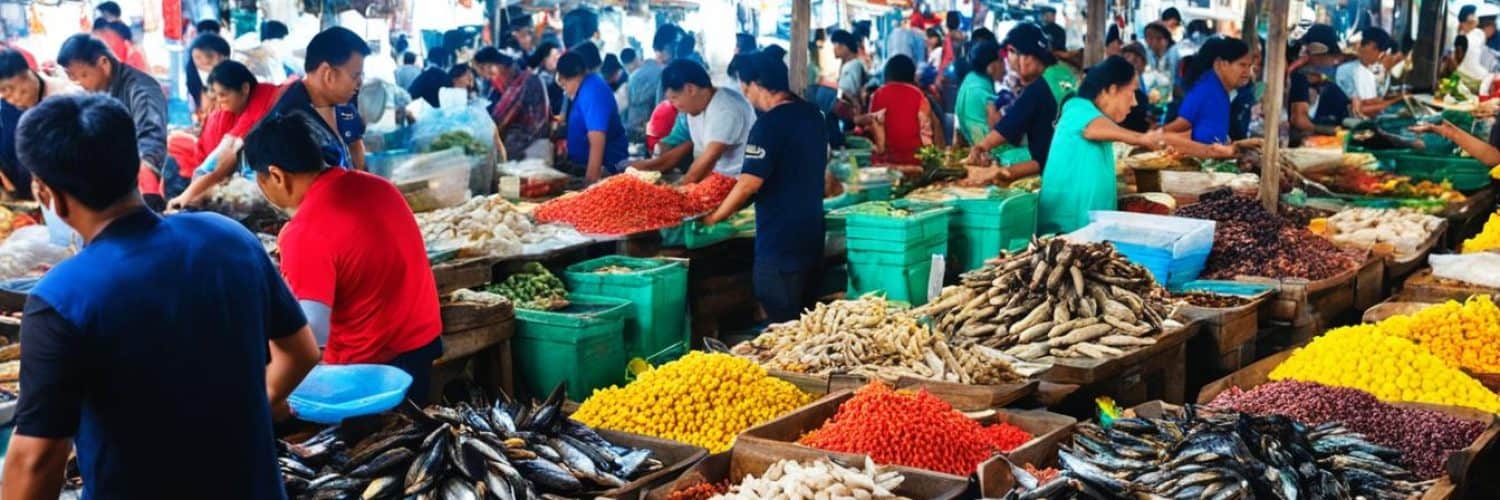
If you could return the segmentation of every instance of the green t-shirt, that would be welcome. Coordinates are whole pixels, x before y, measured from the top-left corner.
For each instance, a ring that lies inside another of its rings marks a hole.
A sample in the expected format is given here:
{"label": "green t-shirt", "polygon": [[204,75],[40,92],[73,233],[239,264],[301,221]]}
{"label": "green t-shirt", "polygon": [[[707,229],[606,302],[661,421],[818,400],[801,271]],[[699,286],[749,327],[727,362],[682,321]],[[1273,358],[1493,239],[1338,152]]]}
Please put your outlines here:
{"label": "green t-shirt", "polygon": [[1113,142],[1086,139],[1083,132],[1093,120],[1104,116],[1091,100],[1080,98],[1065,101],[1049,150],[1048,165],[1042,175],[1038,212],[1037,234],[1065,234],[1087,225],[1089,210],[1114,210],[1117,204],[1117,194]]}

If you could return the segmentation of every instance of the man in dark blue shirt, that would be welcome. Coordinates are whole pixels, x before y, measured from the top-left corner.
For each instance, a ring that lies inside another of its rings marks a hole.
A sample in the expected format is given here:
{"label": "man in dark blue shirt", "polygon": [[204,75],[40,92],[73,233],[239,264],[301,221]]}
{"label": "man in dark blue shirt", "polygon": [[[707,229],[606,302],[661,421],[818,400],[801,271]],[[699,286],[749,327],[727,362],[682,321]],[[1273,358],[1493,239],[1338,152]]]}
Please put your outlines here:
{"label": "man in dark blue shirt", "polygon": [[1006,36],[1004,47],[1010,51],[1011,60],[1025,86],[1015,101],[980,143],[975,145],[970,156],[972,162],[984,157],[990,150],[1005,144],[1019,145],[1023,143],[1027,146],[1032,161],[1019,163],[1001,169],[1000,176],[1008,181],[1040,173],[1045,166],[1059,112],[1060,96],[1054,93],[1053,85],[1044,77],[1057,60],[1052,52],[1047,37],[1035,24],[1022,24],[1014,27]]}
{"label": "man in dark blue shirt", "polygon": [[323,146],[325,160],[328,164],[366,171],[363,136],[366,126],[355,104],[358,90],[363,83],[364,69],[364,58],[370,54],[369,44],[348,28],[332,27],[314,36],[307,46],[305,64],[306,76],[286,86],[281,97],[266,117],[270,118],[293,112],[302,112],[317,119],[313,121],[323,126],[325,133],[319,139]]}
{"label": "man in dark blue shirt", "polygon": [[759,53],[748,67],[737,75],[748,90],[746,96],[755,108],[763,112],[751,129],[745,150],[745,162],[735,187],[722,204],[703,221],[709,225],[726,219],[754,198],[756,217],[755,256],[753,274],[755,294],[771,323],[796,320],[805,305],[815,299],[818,269],[823,255],[824,231],[822,212],[822,199],[827,151],[822,115],[815,106],[790,92],[787,67],[778,58]]}
{"label": "man in dark blue shirt", "polygon": [[[208,213],[161,216],[147,209],[135,183],[139,162],[132,117],[119,102],[104,96],[62,96],[46,100],[21,118],[17,148],[22,161],[34,174],[37,198],[86,241],[79,253],[52,269],[30,293],[23,313],[21,386],[25,387],[18,405],[15,434],[4,462],[4,498],[57,498],[69,453],[76,448],[86,498],[285,498],[276,462],[271,419],[289,415],[285,399],[317,362],[320,352],[299,306],[256,238],[232,220]],[[203,450],[212,450],[214,460],[196,460],[161,440],[165,428]],[[182,476],[163,482],[160,473],[164,465]]]}
{"label": "man in dark blue shirt", "polygon": [[597,73],[588,69],[590,63],[577,53],[569,52],[557,60],[558,82],[571,100],[566,124],[567,134],[567,158],[574,167],[573,174],[584,176],[589,183],[607,176],[623,172],[628,166],[628,142],[616,102],[608,85]]}

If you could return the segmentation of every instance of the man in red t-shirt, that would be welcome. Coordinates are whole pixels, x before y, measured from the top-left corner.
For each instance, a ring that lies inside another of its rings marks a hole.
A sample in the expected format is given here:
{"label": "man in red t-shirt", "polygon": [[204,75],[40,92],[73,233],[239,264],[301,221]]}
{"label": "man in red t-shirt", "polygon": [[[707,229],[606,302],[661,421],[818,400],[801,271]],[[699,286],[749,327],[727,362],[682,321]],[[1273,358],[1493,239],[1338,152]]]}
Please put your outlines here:
{"label": "man in red t-shirt", "polygon": [[[219,63],[209,74],[206,82],[217,102],[216,110],[210,114],[198,136],[175,132],[168,142],[168,153],[177,161],[179,178],[192,181],[180,194],[168,192],[176,196],[168,202],[167,208],[174,210],[194,205],[214,186],[227,179],[233,174],[244,137],[269,111],[280,94],[280,87],[267,83],[260,83],[249,69],[241,63],[230,60]],[[194,172],[209,159],[213,160],[210,172],[195,179]]]}
{"label": "man in red t-shirt", "polygon": [[426,400],[433,361],[441,355],[441,324],[437,291],[418,225],[399,190],[388,181],[372,174],[326,165],[314,134],[327,133],[305,113],[297,112],[266,118],[245,138],[245,160],[256,173],[256,181],[269,202],[294,214],[280,234],[281,270],[319,339],[327,339],[322,361],[332,364],[374,363],[395,366],[411,374],[414,380],[407,395],[420,404]]}

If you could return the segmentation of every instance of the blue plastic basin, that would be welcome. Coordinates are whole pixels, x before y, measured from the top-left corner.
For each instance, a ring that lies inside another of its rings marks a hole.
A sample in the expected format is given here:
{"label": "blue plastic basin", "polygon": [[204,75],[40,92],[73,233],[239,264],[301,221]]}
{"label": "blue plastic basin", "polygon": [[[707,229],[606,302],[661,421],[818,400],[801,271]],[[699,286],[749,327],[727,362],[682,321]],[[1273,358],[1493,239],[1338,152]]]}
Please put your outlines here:
{"label": "blue plastic basin", "polygon": [[398,368],[384,365],[357,364],[353,365],[332,365],[320,364],[314,368],[288,398],[288,402],[299,419],[321,424],[336,424],[347,418],[375,414],[392,409],[402,401],[413,380],[411,376]]}

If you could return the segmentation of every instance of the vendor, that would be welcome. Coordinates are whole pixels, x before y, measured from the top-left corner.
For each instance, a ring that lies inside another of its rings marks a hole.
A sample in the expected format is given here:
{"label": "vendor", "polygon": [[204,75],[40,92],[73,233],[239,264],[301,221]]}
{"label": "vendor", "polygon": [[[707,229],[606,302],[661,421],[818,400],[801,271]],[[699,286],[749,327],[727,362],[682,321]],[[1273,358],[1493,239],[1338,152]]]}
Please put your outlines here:
{"label": "vendor", "polygon": [[320,118],[316,122],[323,134],[318,135],[325,163],[339,167],[366,170],[364,135],[366,126],[354,100],[364,79],[364,58],[370,54],[369,44],[348,28],[333,27],[316,34],[307,45],[304,66],[307,76],[286,86],[277,102],[267,116],[277,116],[297,112]]}
{"label": "vendor", "polygon": [[943,146],[941,120],[933,109],[926,95],[916,84],[916,63],[906,55],[895,55],[886,62],[884,70],[885,83],[871,97],[870,113],[884,113],[879,126],[883,128],[883,143],[875,161],[907,165],[921,165],[915,154],[924,146]]}
{"label": "vendor", "polygon": [[[207,119],[200,133],[196,136],[174,133],[169,144],[169,151],[179,169],[179,175],[194,180],[182,194],[170,200],[167,205],[169,210],[177,210],[196,205],[215,186],[229,178],[239,165],[238,156],[243,144],[242,140],[269,111],[279,95],[279,87],[268,83],[260,83],[247,67],[237,61],[223,61],[207,77],[212,99],[216,101],[215,110]],[[207,174],[195,176],[195,171],[206,164],[211,167]]]}
{"label": "vendor", "polygon": [[[3,496],[10,499],[58,498],[70,454],[76,453],[85,496],[97,498],[161,498],[202,495],[225,498],[281,498],[283,494],[271,421],[290,416],[286,399],[318,361],[318,347],[302,313],[257,238],[235,222],[215,214],[158,215],[147,209],[136,185],[139,162],[132,115],[117,101],[103,95],[51,97],[26,113],[18,127],[18,154],[35,176],[38,200],[86,241],[78,253],[51,269],[27,296],[21,328],[21,396],[15,412],[15,432],[5,458]],[[184,459],[180,446],[166,446],[153,430],[166,423],[192,445],[215,452],[214,460]],[[165,462],[184,475],[164,485],[158,473]]]}
{"label": "vendor", "polygon": [[[661,76],[667,99],[681,114],[685,114],[688,132],[691,139],[693,160],[682,179],[682,183],[694,183],[702,180],[713,172],[733,177],[740,174],[745,155],[745,147],[751,128],[756,121],[756,114],[747,98],[737,90],[729,87],[714,87],[705,69],[701,65],[680,59],[667,65]],[[661,171],[675,166],[668,154],[657,158],[636,163],[638,169]],[[750,56],[740,55],[741,61]]]}
{"label": "vendor", "polygon": [[23,54],[11,48],[2,48],[0,52],[0,100],[0,147],[0,182],[6,194],[14,199],[33,200],[31,172],[21,164],[16,154],[16,127],[22,114],[52,96],[80,93],[81,89],[68,80],[45,76],[31,69]]}
{"label": "vendor", "polygon": [[[122,64],[102,41],[87,34],[77,34],[66,39],[59,50],[56,63],[65,70],[70,79],[88,92],[106,93],[123,103],[133,119],[140,162],[139,187],[149,206],[159,210],[165,207],[163,184],[163,173],[172,173],[172,169],[166,167],[166,98],[160,83],[150,75],[134,67]],[[188,179],[174,179],[174,185],[181,189],[186,187]]]}
{"label": "vendor", "polygon": [[1255,60],[1247,45],[1238,39],[1230,38],[1212,38],[1205,43],[1193,58],[1184,78],[1190,88],[1184,99],[1177,118],[1165,126],[1167,133],[1189,133],[1194,142],[1206,144],[1226,144],[1230,142],[1230,91],[1246,86],[1251,79]]}
{"label": "vendor", "polygon": [[1303,57],[1289,65],[1288,90],[1288,117],[1290,127],[1300,135],[1332,135],[1350,114],[1351,108],[1349,98],[1337,84],[1323,80],[1323,71],[1335,68],[1342,63],[1337,35],[1330,25],[1316,24],[1309,28],[1299,42]]}
{"label": "vendor", "polygon": [[567,158],[573,165],[572,174],[582,176],[591,184],[606,176],[621,173],[628,167],[627,140],[614,97],[608,86],[597,73],[589,71],[583,58],[575,53],[567,53],[557,60],[558,82],[570,100],[567,122]]}
{"label": "vendor", "polygon": [[1115,210],[1117,197],[1114,148],[1116,142],[1148,149],[1158,149],[1169,146],[1182,150],[1226,156],[1233,154],[1233,148],[1226,145],[1204,146],[1192,143],[1183,137],[1164,134],[1160,128],[1148,133],[1131,131],[1120,125],[1136,104],[1137,76],[1135,68],[1122,57],[1113,56],[1088,70],[1076,96],[1065,102],[1048,158],[1053,164],[1043,172],[1037,229],[1039,234],[1065,234],[1087,225],[1089,212],[1095,210]]}
{"label": "vendor", "polygon": [[760,54],[748,69],[739,72],[738,77],[749,86],[748,98],[762,114],[750,131],[743,169],[733,190],[717,209],[704,219],[705,225],[724,221],[754,199],[756,231],[753,270],[754,292],[771,323],[795,320],[806,305],[814,302],[819,283],[818,274],[823,255],[823,228],[822,204],[828,148],[823,131],[823,117],[818,108],[790,91],[787,66],[779,59]]}
{"label": "vendor", "polygon": [[1351,98],[1350,110],[1353,115],[1361,117],[1371,117],[1379,115],[1392,105],[1404,100],[1406,96],[1381,97],[1381,82],[1371,68],[1382,64],[1382,59],[1393,43],[1390,37],[1383,29],[1376,27],[1368,27],[1362,33],[1362,38],[1357,52],[1358,58],[1347,62],[1338,67],[1335,80],[1339,88]]}
{"label": "vendor", "polygon": [[521,62],[493,47],[484,47],[474,55],[474,63],[482,75],[491,81],[490,112],[509,159],[513,160],[525,158],[525,154],[535,142],[548,140],[551,130],[550,109],[545,85],[534,71],[524,68]]}
{"label": "vendor", "polygon": [[402,194],[389,181],[368,173],[333,167],[325,163],[320,154],[317,119],[303,114],[289,114],[267,118],[245,138],[245,160],[256,173],[256,181],[268,201],[294,215],[279,235],[282,274],[302,307],[317,338],[326,343],[322,361],[331,364],[380,363],[400,368],[414,377],[407,396],[421,405],[427,400],[433,362],[443,353],[440,336],[442,329],[436,286],[420,230]]}
{"label": "vendor", "polygon": [[999,113],[995,106],[997,94],[995,82],[999,81],[1005,76],[1005,63],[1000,57],[1000,46],[995,43],[986,41],[977,43],[969,52],[970,70],[964,75],[955,100],[954,110],[958,123],[958,136],[966,143],[971,145],[978,144],[998,119]]}
{"label": "vendor", "polygon": [[[1167,89],[1169,91],[1176,88],[1181,60],[1180,49],[1175,43],[1171,29],[1163,23],[1151,23],[1144,28],[1144,36],[1147,50],[1145,54],[1148,70],[1142,77],[1147,91]],[[1172,101],[1175,95],[1161,95],[1160,98],[1165,101]]]}
{"label": "vendor", "polygon": [[192,65],[185,65],[185,80],[188,93],[196,112],[204,118],[212,111],[213,99],[205,99],[204,91],[209,90],[206,82],[208,74],[221,62],[230,59],[230,44],[217,34],[202,34],[195,38],[189,48]]}
{"label": "vendor", "polygon": [[1072,94],[1076,86],[1070,72],[1059,66],[1042,31],[1034,25],[1018,25],[1006,35],[1005,45],[1013,66],[1025,86],[1014,104],[1007,110],[982,141],[975,145],[970,156],[970,162],[976,162],[992,149],[1004,144],[1026,145],[1032,160],[1001,168],[998,175],[1000,180],[1009,181],[1040,174],[1047,162],[1061,100]]}

